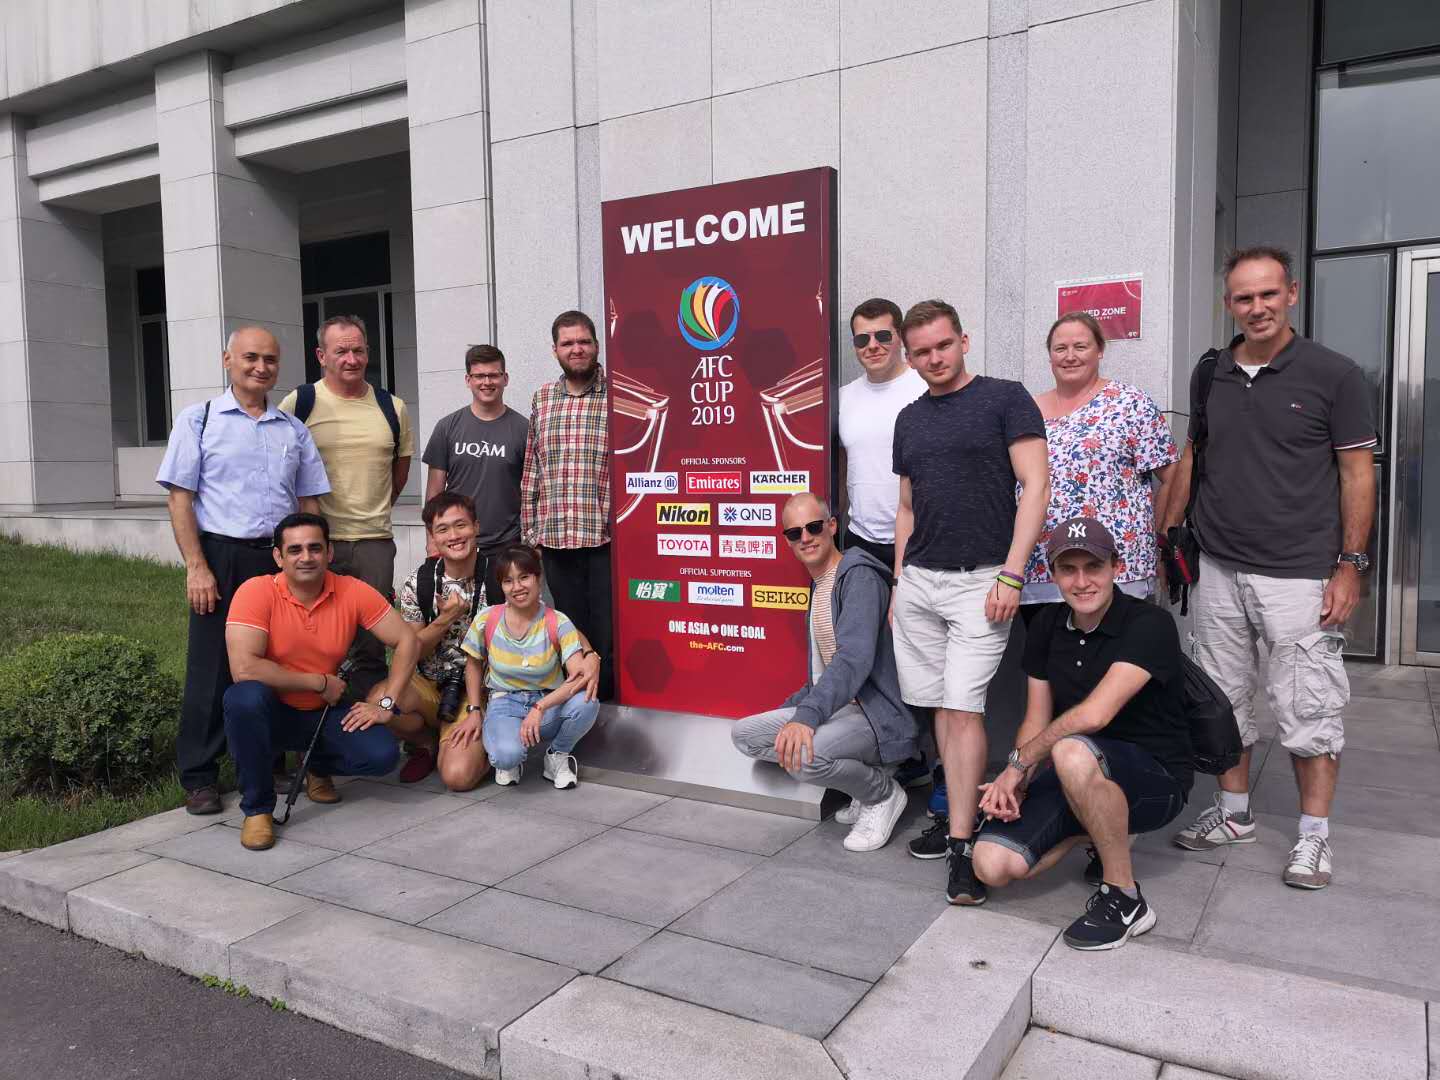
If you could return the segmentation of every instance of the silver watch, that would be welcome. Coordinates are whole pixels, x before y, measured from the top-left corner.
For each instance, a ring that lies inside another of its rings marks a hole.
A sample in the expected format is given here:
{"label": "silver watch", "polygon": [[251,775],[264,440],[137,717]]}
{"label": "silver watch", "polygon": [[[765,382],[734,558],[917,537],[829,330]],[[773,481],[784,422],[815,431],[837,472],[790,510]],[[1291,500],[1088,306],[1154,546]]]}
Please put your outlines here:
{"label": "silver watch", "polygon": [[1011,750],[1007,758],[1007,767],[1012,767],[1018,770],[1022,774],[1022,778],[1029,773],[1029,767],[1022,762],[1018,748]]}
{"label": "silver watch", "polygon": [[1370,567],[1371,561],[1367,553],[1363,552],[1344,552],[1337,557],[1337,565],[1341,563],[1347,563],[1355,567],[1356,571],[1361,574],[1366,573]]}

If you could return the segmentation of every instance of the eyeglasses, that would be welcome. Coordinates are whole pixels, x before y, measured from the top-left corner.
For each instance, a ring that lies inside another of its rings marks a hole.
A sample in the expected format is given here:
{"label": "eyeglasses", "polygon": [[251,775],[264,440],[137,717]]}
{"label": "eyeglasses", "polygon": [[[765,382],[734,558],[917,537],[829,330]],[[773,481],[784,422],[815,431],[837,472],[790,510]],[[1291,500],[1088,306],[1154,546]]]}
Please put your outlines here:
{"label": "eyeglasses", "polygon": [[878,344],[888,345],[892,340],[896,331],[888,330],[878,330],[871,333],[859,333],[854,335],[853,340],[855,348],[862,349],[868,347],[872,336]]}
{"label": "eyeglasses", "polygon": [[467,377],[479,383],[497,383],[502,381],[505,377],[505,373],[494,373],[490,374],[472,374]]}
{"label": "eyeglasses", "polygon": [[[806,523],[803,527],[803,531],[812,536],[817,536],[821,534],[825,527],[826,522],[822,518]],[[798,542],[802,537],[802,527],[798,526],[784,529],[783,534],[787,541],[793,543]]]}

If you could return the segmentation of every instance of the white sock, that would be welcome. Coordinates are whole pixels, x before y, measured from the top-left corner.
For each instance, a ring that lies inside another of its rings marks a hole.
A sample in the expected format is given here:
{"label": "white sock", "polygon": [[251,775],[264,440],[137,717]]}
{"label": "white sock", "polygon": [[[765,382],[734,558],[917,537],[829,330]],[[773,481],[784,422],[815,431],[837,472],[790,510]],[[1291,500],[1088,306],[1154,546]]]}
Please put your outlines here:
{"label": "white sock", "polygon": [[1329,834],[1328,823],[1328,817],[1319,817],[1301,813],[1299,824],[1299,832],[1301,836],[1315,834],[1327,839]]}
{"label": "white sock", "polygon": [[1232,815],[1246,814],[1249,810],[1249,793],[1234,793],[1222,790],[1219,793],[1221,807]]}

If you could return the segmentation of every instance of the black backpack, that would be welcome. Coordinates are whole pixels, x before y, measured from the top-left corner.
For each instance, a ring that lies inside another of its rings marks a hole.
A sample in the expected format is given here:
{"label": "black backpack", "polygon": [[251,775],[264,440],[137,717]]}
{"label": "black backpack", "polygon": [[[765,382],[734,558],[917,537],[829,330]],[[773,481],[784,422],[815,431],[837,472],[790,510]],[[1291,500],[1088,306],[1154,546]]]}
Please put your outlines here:
{"label": "black backpack", "polygon": [[[433,556],[422,563],[417,572],[417,601],[422,613],[426,626],[435,620],[435,598],[443,566],[443,556]],[[477,559],[477,572],[469,620],[472,624],[477,615],[484,590],[482,569],[484,564]]]}
{"label": "black backpack", "polygon": [[[372,386],[379,407],[391,430],[393,443],[392,452],[392,460],[399,460],[400,424],[393,397],[389,391],[379,386]],[[303,423],[307,422],[316,403],[316,391],[314,383],[304,383],[297,387],[294,416]]]}
{"label": "black backpack", "polygon": [[1182,653],[1183,699],[1192,748],[1192,764],[1197,771],[1217,775],[1235,766],[1241,759],[1243,746],[1232,704],[1226,694],[1196,662]]}

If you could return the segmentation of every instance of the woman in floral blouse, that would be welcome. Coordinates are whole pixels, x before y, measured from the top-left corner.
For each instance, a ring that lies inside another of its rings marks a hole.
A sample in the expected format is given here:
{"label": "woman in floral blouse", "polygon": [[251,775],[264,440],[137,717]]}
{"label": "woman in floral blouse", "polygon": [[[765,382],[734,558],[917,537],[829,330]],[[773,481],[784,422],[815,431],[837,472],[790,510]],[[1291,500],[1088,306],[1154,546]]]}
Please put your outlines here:
{"label": "woman in floral blouse", "polygon": [[[1046,340],[1056,388],[1035,396],[1046,425],[1051,482],[1051,496],[1044,530],[1027,566],[1022,603],[1028,605],[1058,601],[1061,595],[1051,579],[1042,551],[1057,523],[1079,515],[1095,517],[1107,527],[1117,542],[1120,560],[1115,583],[1129,594],[1145,597],[1153,593],[1157,562],[1155,504],[1164,505],[1179,453],[1163,415],[1148,394],[1133,386],[1100,376],[1099,368],[1106,344],[1099,323],[1086,312],[1070,312],[1056,320]],[[1152,476],[1159,479],[1159,489],[1152,495]]]}

